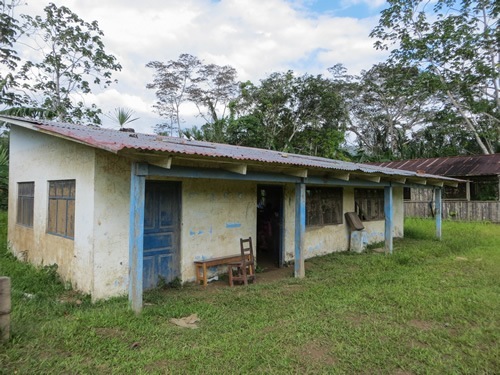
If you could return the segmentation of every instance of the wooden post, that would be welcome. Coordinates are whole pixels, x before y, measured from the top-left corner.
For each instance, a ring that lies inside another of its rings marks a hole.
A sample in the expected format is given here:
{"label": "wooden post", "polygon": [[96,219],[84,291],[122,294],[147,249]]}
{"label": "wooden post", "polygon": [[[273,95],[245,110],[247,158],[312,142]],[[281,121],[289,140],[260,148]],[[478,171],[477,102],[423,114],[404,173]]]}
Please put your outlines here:
{"label": "wooden post", "polygon": [[0,342],[5,342],[9,341],[10,337],[10,324],[11,302],[11,281],[9,277],[5,277],[1,276],[0,279]]}
{"label": "wooden post", "polygon": [[435,188],[435,208],[436,230],[436,237],[440,240],[442,236],[442,190],[441,188],[437,188],[436,190]]}
{"label": "wooden post", "polygon": [[394,226],[393,213],[393,190],[392,186],[386,186],[384,189],[384,203],[385,225],[385,251],[392,254],[393,250],[393,230]]}
{"label": "wooden post", "polygon": [[129,249],[129,303],[132,310],[138,314],[142,311],[143,303],[143,249],[144,227],[144,213],[145,191],[145,178],[148,173],[148,164],[132,163],[131,170],[130,207]]}
{"label": "wooden post", "polygon": [[304,247],[305,223],[306,221],[305,216],[306,212],[305,203],[305,183],[297,183],[295,189],[295,253],[294,274],[296,278],[303,278],[305,275],[304,252]]}

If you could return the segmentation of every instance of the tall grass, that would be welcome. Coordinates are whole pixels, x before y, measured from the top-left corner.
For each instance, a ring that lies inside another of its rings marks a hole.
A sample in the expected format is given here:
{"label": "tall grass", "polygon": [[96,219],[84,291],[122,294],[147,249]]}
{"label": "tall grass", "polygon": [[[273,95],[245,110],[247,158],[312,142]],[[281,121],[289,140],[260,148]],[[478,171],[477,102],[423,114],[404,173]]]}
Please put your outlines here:
{"label": "tall grass", "polygon": [[[37,269],[17,261],[7,253],[3,244],[0,256],[0,274],[11,275],[13,287],[12,341],[0,348],[0,373],[171,373],[188,374],[255,373],[376,373],[389,374],[498,373],[500,368],[500,296],[500,227],[492,224],[444,222],[442,242],[435,240],[433,223],[426,220],[407,220],[405,240],[396,240],[393,256],[374,253],[358,254],[334,254],[306,261],[306,279],[298,280],[291,277],[291,271],[283,279],[242,287],[209,286],[207,290],[191,285],[176,289],[156,290],[145,294],[145,311],[138,317],[128,310],[126,297],[91,304],[89,298],[64,289],[51,270]],[[186,316],[196,312],[201,319],[198,329],[182,329],[170,323],[168,319]]]}

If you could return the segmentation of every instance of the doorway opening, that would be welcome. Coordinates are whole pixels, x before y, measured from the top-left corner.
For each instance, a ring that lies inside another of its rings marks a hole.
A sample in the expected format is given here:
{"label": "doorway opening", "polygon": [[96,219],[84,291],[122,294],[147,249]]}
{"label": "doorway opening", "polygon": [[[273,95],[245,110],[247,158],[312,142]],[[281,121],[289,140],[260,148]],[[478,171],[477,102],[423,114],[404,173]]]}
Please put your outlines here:
{"label": "doorway opening", "polygon": [[257,263],[260,268],[274,268],[283,266],[283,230],[284,226],[283,213],[283,187],[274,185],[257,185],[257,243],[256,247],[257,259]]}

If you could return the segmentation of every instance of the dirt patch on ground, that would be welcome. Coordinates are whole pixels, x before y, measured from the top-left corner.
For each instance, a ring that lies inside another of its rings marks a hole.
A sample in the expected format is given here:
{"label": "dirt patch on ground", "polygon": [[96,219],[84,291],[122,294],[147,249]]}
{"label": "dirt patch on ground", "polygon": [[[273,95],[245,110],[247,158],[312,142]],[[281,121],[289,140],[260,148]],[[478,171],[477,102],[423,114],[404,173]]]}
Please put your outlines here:
{"label": "dirt patch on ground", "polygon": [[360,314],[352,313],[348,313],[344,318],[352,325],[356,327],[358,327],[362,325],[368,318],[368,317],[369,316]]}
{"label": "dirt patch on ground", "polygon": [[297,349],[297,354],[302,361],[306,361],[312,364],[320,364],[329,366],[333,366],[337,361],[333,355],[329,351],[326,346],[316,341],[310,341]]}
{"label": "dirt patch on ground", "polygon": [[[289,278],[293,278],[294,271],[293,267],[273,268],[265,268],[260,272],[256,273],[256,284],[264,284],[269,283],[280,280]],[[220,290],[218,289],[223,288],[229,287],[227,275],[220,275],[218,280],[209,283],[205,289],[202,285],[193,284],[193,286],[202,289],[207,292]],[[235,284],[235,287],[239,286],[241,284]]]}
{"label": "dirt patch on ground", "polygon": [[411,349],[425,349],[429,347],[429,345],[420,341],[413,339],[411,339],[408,343],[408,347]]}
{"label": "dirt patch on ground", "polygon": [[280,268],[265,268],[263,271],[256,274],[257,282],[261,282],[265,283],[288,278],[292,278],[294,274],[294,270],[293,267],[284,267]]}

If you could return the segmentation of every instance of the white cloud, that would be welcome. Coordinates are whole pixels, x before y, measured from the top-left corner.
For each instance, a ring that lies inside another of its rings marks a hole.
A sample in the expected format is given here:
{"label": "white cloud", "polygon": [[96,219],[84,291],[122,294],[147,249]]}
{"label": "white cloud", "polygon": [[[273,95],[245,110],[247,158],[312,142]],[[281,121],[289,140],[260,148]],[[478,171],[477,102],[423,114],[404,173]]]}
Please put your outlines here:
{"label": "white cloud", "polygon": [[[181,1],[151,0],[134,1],[130,0],[88,0],[84,2],[76,0],[53,0],[59,6],[64,4],[86,21],[97,20],[102,31],[107,51],[115,55],[123,66],[122,71],[114,75],[120,82],[105,90],[98,90],[88,100],[93,100],[106,112],[118,107],[129,107],[153,125],[159,121],[152,110],[155,99],[153,91],[145,88],[152,79],[152,70],[145,67],[146,63],[153,60],[165,61],[175,59],[182,53],[189,53],[211,63],[232,65],[238,71],[240,80],[251,80],[255,82],[272,72],[293,69],[300,73],[326,73],[326,69],[336,63],[341,62],[349,69],[350,73],[356,73],[383,59],[385,55],[374,50],[368,34],[378,21],[374,18],[361,19],[336,17],[326,14],[314,17],[300,6],[305,1],[265,0],[185,0]],[[182,112],[191,124],[199,122],[192,108],[185,106]],[[385,3],[380,0],[348,0],[350,4],[364,3],[368,6]],[[35,12],[40,14],[43,7],[41,2],[33,0],[28,6]]]}
{"label": "white cloud", "polygon": [[386,0],[342,0],[342,5],[345,6],[359,5],[362,4],[374,9],[378,8],[386,4]]}

